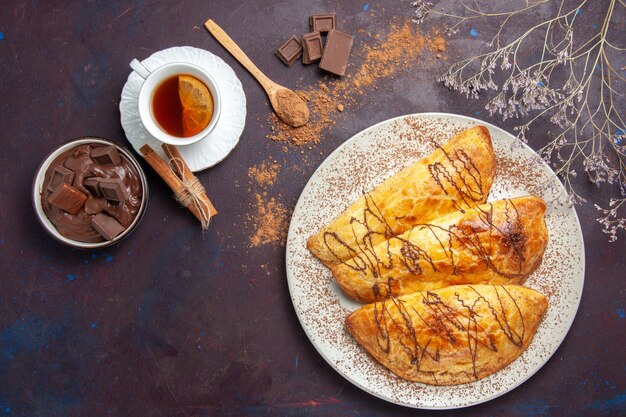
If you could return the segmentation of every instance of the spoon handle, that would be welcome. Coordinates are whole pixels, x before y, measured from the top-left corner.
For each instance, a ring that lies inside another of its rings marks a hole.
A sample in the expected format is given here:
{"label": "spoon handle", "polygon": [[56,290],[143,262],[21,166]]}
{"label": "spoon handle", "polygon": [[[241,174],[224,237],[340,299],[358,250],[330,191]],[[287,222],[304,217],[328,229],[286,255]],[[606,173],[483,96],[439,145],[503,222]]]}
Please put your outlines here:
{"label": "spoon handle", "polygon": [[225,49],[251,73],[264,88],[268,92],[273,89],[273,82],[259,70],[256,66],[222,28],[217,25],[212,19],[208,19],[204,24],[207,29]]}

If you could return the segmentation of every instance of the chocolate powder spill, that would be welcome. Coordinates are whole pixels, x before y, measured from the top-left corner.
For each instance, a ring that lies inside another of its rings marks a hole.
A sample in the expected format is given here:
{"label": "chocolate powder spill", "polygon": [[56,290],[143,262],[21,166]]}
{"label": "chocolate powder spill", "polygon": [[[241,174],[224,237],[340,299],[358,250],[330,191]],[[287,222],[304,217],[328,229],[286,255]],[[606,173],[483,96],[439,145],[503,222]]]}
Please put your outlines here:
{"label": "chocolate powder spill", "polygon": [[272,132],[265,137],[277,141],[288,141],[297,146],[318,143],[323,133],[335,124],[335,118],[340,113],[348,113],[351,105],[357,104],[359,96],[363,95],[367,89],[378,89],[377,82],[386,79],[390,79],[410,71],[410,64],[419,61],[422,66],[431,65],[433,60],[424,60],[423,53],[425,48],[432,52],[445,51],[445,39],[435,31],[426,36],[420,33],[418,27],[408,20],[401,24],[393,24],[385,38],[381,39],[377,35],[361,34],[360,38],[365,39],[354,53],[353,61],[362,62],[359,68],[350,67],[345,77],[338,80],[328,78],[298,93],[307,100],[311,115],[309,122],[303,126],[295,128],[282,121],[273,113],[268,119]]}
{"label": "chocolate powder spill", "polygon": [[254,213],[249,219],[253,221],[254,233],[250,239],[251,246],[256,247],[271,243],[279,243],[284,247],[288,229],[289,210],[271,196],[268,200],[264,192],[255,194],[256,204]]}
{"label": "chocolate powder spill", "polygon": [[436,51],[441,52],[445,52],[447,47],[445,38],[441,37],[442,36],[438,36],[433,39],[432,44],[432,45]]}
{"label": "chocolate powder spill", "polygon": [[272,186],[276,179],[280,166],[275,162],[271,163],[262,162],[261,164],[252,167],[248,169],[248,175],[250,179],[255,181],[259,186]]}
{"label": "chocolate powder spill", "polygon": [[257,247],[263,245],[277,243],[284,247],[289,224],[290,211],[282,204],[273,197],[268,197],[267,189],[274,184],[281,166],[275,161],[270,163],[265,161],[260,164],[252,167],[248,169],[248,175],[250,183],[248,190],[250,193],[254,193],[255,202],[251,213],[247,217],[248,226],[253,232],[250,237],[249,242],[249,247]]}

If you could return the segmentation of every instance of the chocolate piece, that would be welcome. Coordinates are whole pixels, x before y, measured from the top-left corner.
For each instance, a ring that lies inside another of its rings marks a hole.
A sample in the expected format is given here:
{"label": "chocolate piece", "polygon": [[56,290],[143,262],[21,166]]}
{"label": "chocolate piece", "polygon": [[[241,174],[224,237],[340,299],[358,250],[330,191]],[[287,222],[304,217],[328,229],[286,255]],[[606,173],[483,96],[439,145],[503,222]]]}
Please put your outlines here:
{"label": "chocolate piece", "polygon": [[320,64],[320,68],[329,72],[342,76],[344,75],[348,64],[348,60],[353,43],[353,37],[347,34],[337,30],[332,30],[328,34],[322,58]]}
{"label": "chocolate piece", "polygon": [[309,64],[314,62],[320,60],[323,54],[323,45],[321,36],[320,32],[314,32],[303,35],[302,40],[303,54],[303,58],[302,60],[304,64]]}
{"label": "chocolate piece", "polygon": [[102,193],[100,189],[100,181],[101,179],[97,177],[88,177],[90,178],[86,178],[83,182],[83,187],[88,190],[90,194],[95,197],[102,197]]}
{"label": "chocolate piece", "polygon": [[81,169],[84,164],[83,160],[80,158],[74,156],[70,156],[67,160],[64,161],[63,166],[76,173],[77,172],[81,171]]}
{"label": "chocolate piece", "polygon": [[105,211],[108,207],[108,203],[106,199],[102,198],[93,197],[89,197],[84,205],[84,210],[86,214],[90,215],[99,213]]}
{"label": "chocolate piece", "polygon": [[92,149],[90,156],[95,162],[101,165],[119,165],[121,162],[121,158],[118,151],[116,147],[112,146],[103,146]]}
{"label": "chocolate piece", "polygon": [[88,177],[93,175],[90,168],[96,165],[90,157],[88,152],[72,152],[72,155],[63,162],[63,166],[69,169],[75,173],[72,184],[71,185],[84,193],[88,193],[88,190],[83,185],[83,181],[86,176]]}
{"label": "chocolate piece", "polygon": [[53,192],[61,183],[65,183],[71,185],[74,178],[74,172],[62,166],[56,166],[51,174],[51,178],[47,186],[47,190]]}
{"label": "chocolate piece", "polygon": [[295,36],[291,36],[287,41],[276,50],[275,54],[282,62],[288,66],[291,66],[302,54],[302,47],[299,41]]}
{"label": "chocolate piece", "polygon": [[336,28],[336,13],[331,13],[329,14],[318,14],[310,16],[310,26],[312,32],[318,31],[323,33],[328,32]]}
{"label": "chocolate piece", "polygon": [[109,240],[113,239],[125,230],[123,226],[114,218],[104,213],[100,213],[92,217],[91,221],[91,225],[104,239]]}
{"label": "chocolate piece", "polygon": [[100,190],[103,197],[108,200],[118,202],[122,202],[129,198],[129,194],[122,180],[118,178],[113,178],[107,179],[103,178],[99,180]]}
{"label": "chocolate piece", "polygon": [[66,183],[60,183],[48,198],[48,202],[52,205],[72,214],[77,214],[82,208],[88,196],[70,185]]}

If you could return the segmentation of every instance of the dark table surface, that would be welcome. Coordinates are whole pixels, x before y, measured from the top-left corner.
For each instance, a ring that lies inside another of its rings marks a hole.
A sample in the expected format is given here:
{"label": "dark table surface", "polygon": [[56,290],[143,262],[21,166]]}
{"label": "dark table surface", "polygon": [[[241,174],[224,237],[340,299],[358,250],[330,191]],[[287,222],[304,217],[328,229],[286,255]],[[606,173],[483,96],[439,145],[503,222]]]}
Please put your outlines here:
{"label": "dark table surface", "polygon": [[[203,28],[204,19],[211,17],[225,29],[270,77],[286,86],[310,86],[324,76],[315,66],[286,68],[272,53],[288,36],[305,32],[309,14],[336,10],[340,26],[348,32],[386,35],[392,22],[409,20],[413,11],[409,1],[216,1],[4,1],[0,12],[0,115],[2,183],[0,238],[0,416],[173,416],[270,415],[363,416],[427,415],[433,412],[399,407],[364,393],[333,370],[316,351],[302,330],[290,301],[285,272],[284,248],[278,243],[250,246],[250,237],[254,231],[255,194],[262,191],[248,175],[248,168],[275,159],[281,167],[274,185],[264,190],[286,208],[292,210],[306,182],[322,160],[349,137],[376,122],[407,113],[438,111],[477,116],[511,131],[516,122],[502,122],[485,114],[483,101],[462,99],[435,81],[447,66],[443,60],[425,68],[418,61],[392,81],[381,79],[364,93],[311,150],[269,140],[267,98],[257,83]],[[195,219],[172,200],[170,191],[145,163],[151,193],[147,214],[129,239],[105,250],[81,251],[65,247],[49,237],[34,218],[30,200],[32,177],[46,153],[74,136],[97,135],[128,145],[119,120],[120,93],[129,73],[128,63],[135,57],[142,59],[159,50],[181,44],[210,50],[233,67],[247,94],[247,123],[239,144],[224,162],[198,174],[220,212],[208,233],[202,234]],[[551,360],[525,384],[494,400],[465,410],[445,411],[439,415],[532,416],[614,416],[626,414],[626,310],[624,238],[609,244],[591,203],[577,207],[585,239],[586,269],[584,292],[577,317],[566,339]],[[450,60],[467,52],[453,46],[486,41],[462,31],[449,46]],[[531,130],[529,144],[537,150],[551,133],[547,119]],[[591,200],[607,196],[608,190],[579,181],[579,193]],[[357,35],[353,65],[363,60]],[[603,2],[586,12],[600,14]]]}

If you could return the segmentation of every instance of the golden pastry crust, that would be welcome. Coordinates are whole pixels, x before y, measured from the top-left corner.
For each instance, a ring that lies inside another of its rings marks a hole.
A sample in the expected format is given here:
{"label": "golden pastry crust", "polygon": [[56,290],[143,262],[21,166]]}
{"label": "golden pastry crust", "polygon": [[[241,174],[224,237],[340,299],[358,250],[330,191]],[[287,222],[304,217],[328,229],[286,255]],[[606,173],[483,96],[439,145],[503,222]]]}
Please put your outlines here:
{"label": "golden pastry crust", "polygon": [[435,218],[459,209],[465,209],[485,202],[496,172],[495,157],[488,128],[481,126],[465,130],[427,156],[389,178],[359,199],[319,232],[308,240],[307,245],[310,251],[327,266],[335,265],[353,257],[392,236],[402,233],[418,223],[425,223]]}
{"label": "golden pastry crust", "polygon": [[372,249],[342,263],[330,267],[341,288],[351,297],[364,303],[382,299],[390,295],[399,295],[418,291],[431,290],[457,284],[519,284],[537,267],[542,258],[548,239],[544,216],[546,207],[545,203],[540,197],[526,196],[484,204],[474,208],[449,214],[424,225],[418,225],[402,234],[380,243]]}
{"label": "golden pastry crust", "polygon": [[408,380],[435,385],[456,385],[481,379],[502,369],[516,359],[529,345],[547,309],[548,301],[544,295],[536,291],[516,285],[461,285],[447,287],[439,290],[413,293],[366,305],[348,316],[346,320],[347,329],[355,339],[360,344],[383,365],[399,376]]}

